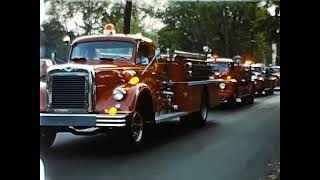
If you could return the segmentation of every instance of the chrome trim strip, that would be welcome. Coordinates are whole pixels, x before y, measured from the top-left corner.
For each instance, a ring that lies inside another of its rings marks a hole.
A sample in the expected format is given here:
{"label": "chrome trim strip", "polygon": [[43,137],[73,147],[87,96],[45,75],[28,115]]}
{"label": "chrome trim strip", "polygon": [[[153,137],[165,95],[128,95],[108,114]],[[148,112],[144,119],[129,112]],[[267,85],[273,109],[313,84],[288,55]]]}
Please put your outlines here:
{"label": "chrome trim strip", "polygon": [[155,121],[157,124],[160,123],[170,121],[176,118],[186,115],[188,115],[188,112],[171,112],[173,113],[169,113],[158,115],[155,117]]}
{"label": "chrome trim strip", "polygon": [[202,85],[207,84],[214,82],[218,82],[214,80],[203,80],[201,81],[191,81],[187,82],[188,84],[188,86],[198,85]]}
{"label": "chrome trim strip", "polygon": [[123,119],[124,120],[111,120],[101,119],[97,119],[96,122],[105,123],[103,122],[110,123],[124,123],[127,121]]}
{"label": "chrome trim strip", "polygon": [[123,127],[127,125],[125,124],[103,124],[97,123],[96,126],[99,127]]}
{"label": "chrome trim strip", "polygon": [[103,115],[104,114],[96,114],[96,117],[102,119],[112,118],[113,119],[123,119],[127,117],[129,115],[127,114],[122,114],[112,115],[112,116],[107,114]]}
{"label": "chrome trim strip", "polygon": [[178,82],[179,81],[174,82],[170,82],[168,83],[177,84],[181,84],[186,83],[188,86],[199,85],[207,84],[215,82],[221,82],[221,80],[217,79],[210,79],[208,80],[194,81]]}

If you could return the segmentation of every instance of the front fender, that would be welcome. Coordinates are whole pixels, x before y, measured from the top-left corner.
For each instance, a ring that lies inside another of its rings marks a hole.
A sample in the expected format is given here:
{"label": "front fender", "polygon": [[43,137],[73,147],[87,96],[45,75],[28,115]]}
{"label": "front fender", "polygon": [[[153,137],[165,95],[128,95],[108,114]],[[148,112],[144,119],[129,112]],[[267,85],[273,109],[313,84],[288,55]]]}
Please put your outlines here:
{"label": "front fender", "polygon": [[46,102],[45,104],[46,98],[46,83],[40,81],[40,112],[44,112],[46,107]]}
{"label": "front fender", "polygon": [[118,101],[114,100],[112,96],[112,91],[105,92],[103,96],[103,97],[107,97],[104,99],[97,99],[96,102],[97,102],[95,110],[98,113],[105,113],[105,110],[110,108],[112,107],[116,107],[118,111],[118,113],[132,113],[135,109],[138,98],[141,92],[146,91],[144,90],[150,91],[149,86],[144,83],[140,83],[134,86],[130,86],[122,85],[117,87],[126,88],[127,88],[127,92],[125,96],[122,100]]}

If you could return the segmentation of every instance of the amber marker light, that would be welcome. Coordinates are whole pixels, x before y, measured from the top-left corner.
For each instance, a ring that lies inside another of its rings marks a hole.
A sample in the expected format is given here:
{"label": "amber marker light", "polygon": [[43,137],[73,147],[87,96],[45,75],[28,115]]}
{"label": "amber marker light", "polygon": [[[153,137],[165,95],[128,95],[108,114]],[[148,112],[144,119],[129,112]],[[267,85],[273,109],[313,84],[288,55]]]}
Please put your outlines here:
{"label": "amber marker light", "polygon": [[139,83],[139,79],[136,75],[135,77],[132,77],[129,82],[130,84],[135,85]]}
{"label": "amber marker light", "polygon": [[116,114],[117,114],[117,109],[115,107],[111,107],[108,111],[108,114],[112,116]]}

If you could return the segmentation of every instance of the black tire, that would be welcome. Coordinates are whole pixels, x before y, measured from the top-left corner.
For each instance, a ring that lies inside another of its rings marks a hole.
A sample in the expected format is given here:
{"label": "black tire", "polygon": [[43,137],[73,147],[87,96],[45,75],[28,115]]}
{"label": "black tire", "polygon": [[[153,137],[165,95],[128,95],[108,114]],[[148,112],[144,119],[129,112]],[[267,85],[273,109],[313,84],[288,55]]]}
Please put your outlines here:
{"label": "black tire", "polygon": [[274,93],[274,89],[270,89],[272,90],[268,90],[270,91],[269,94],[269,95],[273,95]]}
{"label": "black tire", "polygon": [[194,118],[195,118],[193,122],[194,122],[195,126],[200,127],[204,126],[206,124],[207,120],[208,113],[209,109],[208,96],[206,92],[203,92],[202,96],[201,103],[200,111],[194,113]]}
{"label": "black tire", "polygon": [[227,107],[232,108],[230,109],[236,108],[237,104],[236,98],[236,94],[235,93],[231,96],[233,97],[228,98],[227,104],[226,102]]}
{"label": "black tire", "polygon": [[145,124],[144,117],[142,112],[141,103],[138,102],[135,110],[133,114],[132,115],[128,117],[126,126],[122,129],[120,129],[120,137],[121,145],[125,146],[125,150],[128,151],[137,151],[141,149],[145,133],[144,130],[146,125]]}
{"label": "black tire", "polygon": [[245,97],[241,97],[241,102],[244,106],[245,105],[249,104],[249,96],[243,96]]}
{"label": "black tire", "polygon": [[248,96],[248,104],[254,104],[254,98],[255,98],[254,94],[252,94]]}
{"label": "black tire", "polygon": [[190,114],[186,116],[180,117],[180,121],[183,125],[195,127],[202,127],[206,125],[208,113],[209,109],[208,96],[206,92],[204,92],[202,96],[201,103],[200,111],[195,112]]}
{"label": "black tire", "polygon": [[56,138],[56,134],[57,134],[54,130],[48,129],[40,129],[40,151],[46,151],[51,148]]}

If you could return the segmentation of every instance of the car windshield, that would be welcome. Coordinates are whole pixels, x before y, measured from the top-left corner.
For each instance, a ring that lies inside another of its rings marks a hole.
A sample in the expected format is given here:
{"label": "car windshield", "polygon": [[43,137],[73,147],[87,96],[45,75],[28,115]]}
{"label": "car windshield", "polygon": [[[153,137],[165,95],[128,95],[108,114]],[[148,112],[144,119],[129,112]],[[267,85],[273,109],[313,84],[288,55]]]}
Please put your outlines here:
{"label": "car windshield", "polygon": [[125,59],[129,60],[132,58],[133,52],[133,44],[128,42],[112,41],[101,41],[97,42],[86,42],[77,44],[74,46],[72,51],[71,60],[78,60],[82,59],[89,60],[100,60],[98,61],[105,60],[121,60]]}
{"label": "car windshield", "polygon": [[218,72],[224,72],[228,71],[229,66],[228,65],[227,63],[213,63],[209,66],[211,66],[211,71]]}

